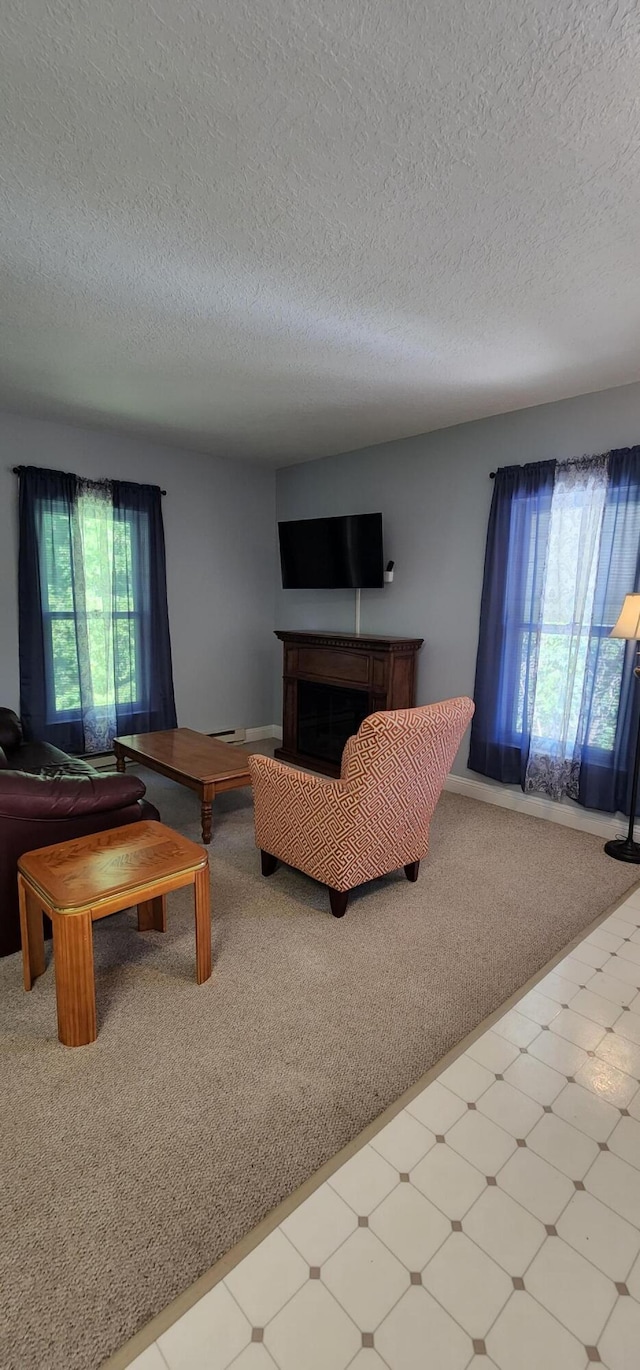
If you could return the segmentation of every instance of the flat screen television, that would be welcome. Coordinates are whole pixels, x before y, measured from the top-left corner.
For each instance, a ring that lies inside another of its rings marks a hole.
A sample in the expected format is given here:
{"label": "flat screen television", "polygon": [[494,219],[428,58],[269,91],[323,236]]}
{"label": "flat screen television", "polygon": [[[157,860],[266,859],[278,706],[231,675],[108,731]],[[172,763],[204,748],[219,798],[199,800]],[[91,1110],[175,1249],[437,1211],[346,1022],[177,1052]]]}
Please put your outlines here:
{"label": "flat screen television", "polygon": [[328,588],[374,588],[383,586],[383,562],[382,517],[381,513],[289,521],[278,523],[283,589]]}

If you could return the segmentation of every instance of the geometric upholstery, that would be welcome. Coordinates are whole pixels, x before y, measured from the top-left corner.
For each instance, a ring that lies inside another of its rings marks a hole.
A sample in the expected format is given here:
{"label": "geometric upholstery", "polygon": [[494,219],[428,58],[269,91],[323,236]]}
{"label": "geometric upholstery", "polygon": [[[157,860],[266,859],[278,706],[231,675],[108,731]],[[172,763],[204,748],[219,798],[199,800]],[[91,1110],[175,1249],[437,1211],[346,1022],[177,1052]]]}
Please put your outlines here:
{"label": "geometric upholstery", "polygon": [[348,740],[342,756],[341,779],[331,780],[297,770],[257,753],[248,758],[253,784],[256,846],[337,891],[346,891],[376,877],[423,859],[428,852],[430,822],[449,769],[475,709],[472,700],[462,697],[418,708],[373,713],[364,720],[357,734]]}

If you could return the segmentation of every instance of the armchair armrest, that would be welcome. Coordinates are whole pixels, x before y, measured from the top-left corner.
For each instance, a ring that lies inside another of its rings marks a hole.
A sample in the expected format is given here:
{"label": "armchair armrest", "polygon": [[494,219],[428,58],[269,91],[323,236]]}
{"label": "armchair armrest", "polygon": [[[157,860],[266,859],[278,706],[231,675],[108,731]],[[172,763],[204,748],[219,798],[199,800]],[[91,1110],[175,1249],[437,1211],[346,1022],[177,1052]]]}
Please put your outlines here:
{"label": "armchair armrest", "polygon": [[341,780],[336,780],[302,771],[268,756],[256,753],[249,756],[249,767],[254,785],[256,781],[271,784],[277,787],[293,785],[301,793],[318,793],[323,792],[328,796],[333,797],[345,788]]}
{"label": "armchair armrest", "polygon": [[315,878],[336,888],[345,887],[343,883],[348,849],[344,839],[357,811],[357,798],[341,780],[326,779],[297,770],[262,755],[252,755],[249,764],[253,783],[256,842],[259,847],[281,860],[298,868]]}
{"label": "armchair armrest", "polygon": [[354,734],[347,739],[342,753],[341,762],[341,780],[345,780],[349,763],[354,751],[356,742],[357,734]]}
{"label": "armchair armrest", "polygon": [[132,775],[109,774],[101,775],[72,775],[49,778],[16,771],[0,770],[0,816],[9,819],[59,820],[93,813],[114,811],[128,806],[143,798],[146,788],[140,779]]}

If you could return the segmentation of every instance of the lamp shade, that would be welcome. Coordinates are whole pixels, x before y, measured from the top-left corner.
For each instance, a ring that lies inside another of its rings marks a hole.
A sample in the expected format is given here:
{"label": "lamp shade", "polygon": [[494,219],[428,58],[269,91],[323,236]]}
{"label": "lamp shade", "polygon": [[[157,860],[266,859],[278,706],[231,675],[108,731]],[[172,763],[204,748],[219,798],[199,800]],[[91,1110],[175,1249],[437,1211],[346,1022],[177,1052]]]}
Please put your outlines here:
{"label": "lamp shade", "polygon": [[629,640],[640,640],[640,592],[626,595],[618,618],[610,633],[611,637],[621,638]]}

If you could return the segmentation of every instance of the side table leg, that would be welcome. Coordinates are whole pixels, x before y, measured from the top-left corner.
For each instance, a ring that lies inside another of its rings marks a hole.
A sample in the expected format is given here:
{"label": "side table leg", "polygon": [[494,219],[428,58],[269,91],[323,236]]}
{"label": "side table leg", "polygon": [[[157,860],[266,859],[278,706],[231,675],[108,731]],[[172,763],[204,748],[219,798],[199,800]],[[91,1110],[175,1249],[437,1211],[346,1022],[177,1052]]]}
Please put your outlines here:
{"label": "side table leg", "polygon": [[159,895],[147,901],[140,902],[137,907],[138,913],[138,931],[154,930],[162,932],[166,932],[166,895]]}
{"label": "side table leg", "polygon": [[203,799],[201,803],[201,814],[202,840],[205,845],[210,845],[212,834],[212,802]]}
{"label": "side table leg", "polygon": [[67,1046],[74,1047],[88,1044],[96,1039],[97,1033],[91,912],[79,914],[52,915],[53,940],[57,1003],[58,1033],[59,1040]]}
{"label": "side table leg", "polygon": [[24,985],[25,990],[30,990],[35,979],[45,972],[45,964],[43,911],[22,876],[18,873],[18,882]]}
{"label": "side table leg", "polygon": [[211,975],[212,964],[211,941],[211,907],[209,866],[208,861],[206,866],[196,872],[194,884],[195,917],[196,959],[196,977],[198,985],[204,983]]}

